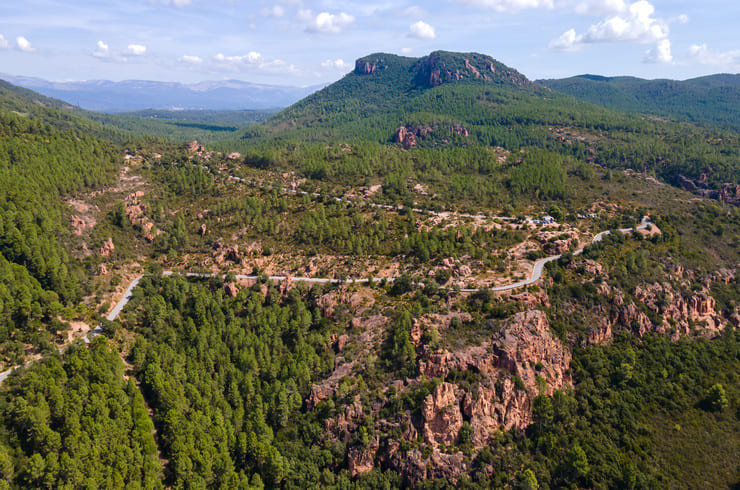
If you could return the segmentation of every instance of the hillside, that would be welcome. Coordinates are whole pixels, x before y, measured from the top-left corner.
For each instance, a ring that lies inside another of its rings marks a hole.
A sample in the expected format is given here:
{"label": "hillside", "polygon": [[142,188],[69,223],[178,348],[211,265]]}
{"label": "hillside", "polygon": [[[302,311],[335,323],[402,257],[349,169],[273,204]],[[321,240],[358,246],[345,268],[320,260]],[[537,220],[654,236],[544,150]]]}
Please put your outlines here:
{"label": "hillside", "polygon": [[[194,122],[192,114],[144,113],[152,126],[121,118],[143,137],[118,143],[84,131],[101,126],[37,94],[11,87],[0,99],[0,364],[0,488],[735,488],[740,482],[736,456],[740,451],[740,207],[736,206],[740,141],[735,131],[626,115],[547,90],[483,55],[439,52],[419,59],[374,55],[358,60],[356,72],[268,121],[252,127],[244,140],[175,144],[145,133],[201,125],[214,133],[254,114],[213,112]],[[679,175],[695,183],[691,191],[666,184]]]}
{"label": "hillside", "polygon": [[[524,76],[486,56],[473,53],[435,52],[424,58],[408,58],[385,54],[375,54],[357,60],[355,70],[342,79],[261,123],[248,128],[240,140],[228,140],[213,147],[225,151],[253,152],[257,148],[270,148],[267,159],[278,168],[287,158],[300,168],[319,165],[289,156],[296,143],[321,145],[325,141],[393,145],[407,149],[452,150],[458,148],[502,148],[509,151],[528,146],[535,146],[613,169],[627,169],[650,174],[664,182],[683,187],[729,202],[740,203],[736,187],[740,182],[737,132],[703,128],[603,107],[556,92],[527,80]],[[612,87],[610,91],[595,91],[605,100],[618,99],[622,94]],[[706,80],[705,85],[720,83],[720,77],[713,82]]]}
{"label": "hillside", "polygon": [[648,80],[631,77],[604,77],[592,75],[584,75],[558,80],[538,80],[537,83],[549,88],[610,109],[666,117],[695,122],[711,123],[738,130],[740,127],[740,75],[720,74],[681,81],[669,80]]}
{"label": "hillside", "polygon": [[[263,129],[269,134],[290,138],[291,130],[295,130],[296,134],[318,139],[328,137],[373,139],[376,134],[376,126],[401,123],[404,115],[419,111],[408,106],[435,87],[473,85],[495,89],[514,89],[527,92],[536,92],[538,88],[519,73],[488,56],[475,53],[453,53],[438,51],[422,58],[411,58],[382,53],[373,54],[356,60],[354,71],[333,84],[311,95],[270,119]],[[367,135],[361,130],[370,127],[371,134]]]}

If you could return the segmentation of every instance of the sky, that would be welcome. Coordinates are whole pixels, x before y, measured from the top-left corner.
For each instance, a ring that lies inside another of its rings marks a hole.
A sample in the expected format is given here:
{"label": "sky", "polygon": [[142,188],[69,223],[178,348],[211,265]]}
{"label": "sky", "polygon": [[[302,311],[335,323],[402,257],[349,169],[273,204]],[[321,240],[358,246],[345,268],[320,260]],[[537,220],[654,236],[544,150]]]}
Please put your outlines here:
{"label": "sky", "polygon": [[340,1],[336,0],[8,0],[0,3],[0,73],[37,77],[52,81],[105,80],[152,80],[189,83],[230,79],[277,85],[312,86],[335,81],[353,69],[355,59],[379,51],[418,58],[436,50],[485,53],[516,69],[531,79],[568,77],[583,73],[681,79],[715,73],[740,73],[740,3],[735,0],[636,0],[395,0]]}

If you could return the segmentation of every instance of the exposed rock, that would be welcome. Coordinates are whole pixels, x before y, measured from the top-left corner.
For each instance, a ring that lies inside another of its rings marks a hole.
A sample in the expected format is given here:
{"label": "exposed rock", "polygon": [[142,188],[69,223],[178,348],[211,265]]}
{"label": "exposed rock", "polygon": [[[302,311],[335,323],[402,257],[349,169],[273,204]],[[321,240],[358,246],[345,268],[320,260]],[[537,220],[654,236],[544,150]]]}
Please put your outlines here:
{"label": "exposed rock", "polygon": [[108,273],[108,272],[106,264],[102,263],[100,264],[99,265],[99,270],[101,275],[107,275]]}
{"label": "exposed rock", "polygon": [[230,161],[237,160],[241,158],[241,154],[238,152],[232,152],[226,156],[226,160]]}
{"label": "exposed rock", "polygon": [[719,194],[719,200],[726,203],[732,204],[736,206],[740,206],[740,185],[732,183],[726,183],[722,185]]}
{"label": "exposed rock", "polygon": [[205,223],[203,223],[202,225],[201,223],[200,233],[201,235],[205,235],[207,231],[207,228]]}
{"label": "exposed rock", "polygon": [[362,75],[370,75],[374,73],[377,69],[377,64],[362,60],[356,60],[355,73]]}
{"label": "exposed rock", "polygon": [[408,130],[406,127],[402,126],[397,129],[394,138],[394,142],[402,144],[404,149],[409,149],[418,145],[415,132]]}
{"label": "exposed rock", "polygon": [[100,255],[103,257],[109,257],[114,250],[115,250],[115,246],[114,245],[111,237],[110,237],[104,242],[103,246],[100,249]]}
{"label": "exposed rock", "polygon": [[424,422],[422,431],[425,441],[432,446],[438,443],[450,444],[458,442],[458,437],[463,421],[455,390],[455,385],[445,382],[436,387],[433,393],[427,396],[422,405],[422,415]]}
{"label": "exposed rock", "polygon": [[236,284],[232,282],[226,282],[223,287],[226,295],[232,297],[236,297],[239,291],[239,290]]}
{"label": "exposed rock", "polygon": [[314,384],[311,389],[311,393],[306,401],[307,407],[311,410],[318,402],[326,400],[332,396],[337,386],[343,378],[351,373],[356,361],[345,363],[342,358],[335,359],[335,369],[331,376],[323,382],[319,384]]}
{"label": "exposed rock", "polygon": [[203,147],[195,140],[188,144],[188,150],[191,152],[201,152],[203,151]]}
{"label": "exposed rock", "polygon": [[[451,370],[471,371],[482,377],[475,395],[468,393],[462,394],[462,412],[470,421],[473,432],[472,441],[477,448],[489,443],[502,425],[506,429],[526,427],[531,417],[531,401],[539,392],[537,377],[541,377],[546,383],[545,392],[551,394],[554,390],[570,384],[570,379],[567,373],[571,357],[569,351],[549,333],[549,325],[543,312],[535,310],[514,314],[494,337],[494,342],[484,342],[478,346],[471,346],[461,351],[429,352],[427,348],[421,351],[419,365],[421,373],[427,377],[445,377]],[[441,401],[437,398],[436,405],[451,403],[450,392],[447,388]],[[523,389],[517,388],[512,375],[518,376],[523,382]],[[452,428],[443,439],[457,438],[457,433]],[[428,397],[424,407],[435,401]],[[432,416],[425,413],[425,420]],[[454,407],[450,413],[455,417]]]}
{"label": "exposed rock", "polygon": [[368,472],[375,468],[374,457],[378,447],[366,449],[358,446],[353,446],[348,452],[348,467],[351,477],[353,478],[361,474]]}

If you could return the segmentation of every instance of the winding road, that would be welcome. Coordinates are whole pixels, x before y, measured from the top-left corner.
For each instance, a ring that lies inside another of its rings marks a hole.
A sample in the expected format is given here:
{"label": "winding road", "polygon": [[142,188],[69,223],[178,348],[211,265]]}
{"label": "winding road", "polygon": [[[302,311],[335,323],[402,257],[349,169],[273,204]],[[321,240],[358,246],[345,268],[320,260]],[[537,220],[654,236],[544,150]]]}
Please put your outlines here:
{"label": "winding road", "polygon": [[[560,259],[563,255],[554,255],[540,259],[535,262],[529,278],[514,283],[488,288],[484,290],[497,291],[505,291],[519,288],[533,284],[541,279],[546,264],[553,261]],[[342,284],[355,284],[370,282],[370,278],[350,279],[319,278],[313,277],[289,276],[267,276],[268,280],[283,281],[287,279],[298,282]],[[143,275],[139,275],[132,280],[121,299],[105,318],[109,321],[115,320],[130,300]],[[102,332],[102,326],[99,325],[82,338],[85,343],[89,343],[93,338]],[[225,274],[185,273],[184,276],[204,278],[217,277],[225,277]],[[611,231],[607,230],[596,234],[590,242],[592,244],[602,241],[605,236],[610,235]],[[14,371],[21,366],[17,366],[0,373],[0,384]],[[645,216],[640,224],[635,229],[645,229],[653,223]],[[236,279],[251,279],[255,280],[261,277],[257,275],[235,275]],[[481,291],[481,288],[460,288],[459,292],[473,293]],[[396,278],[372,278],[373,283],[384,280],[388,282],[394,282]],[[630,227],[617,230],[622,233],[629,233],[636,230]],[[583,247],[574,251],[572,255],[580,255],[583,251]],[[174,271],[164,271],[163,276],[175,275]],[[30,365],[35,361],[29,361],[23,365],[24,368]],[[63,352],[69,346],[63,346],[59,352]],[[424,283],[414,283],[415,285],[423,287]]]}

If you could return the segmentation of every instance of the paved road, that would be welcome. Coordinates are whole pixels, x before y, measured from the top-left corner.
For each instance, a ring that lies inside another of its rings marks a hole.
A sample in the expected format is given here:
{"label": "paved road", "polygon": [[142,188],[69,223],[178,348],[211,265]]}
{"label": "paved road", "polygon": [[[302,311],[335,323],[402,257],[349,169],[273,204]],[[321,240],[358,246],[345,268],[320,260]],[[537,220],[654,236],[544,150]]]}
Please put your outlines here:
{"label": "paved road", "polygon": [[[545,264],[560,259],[562,255],[555,255],[536,260],[529,278],[510,284],[486,288],[492,291],[503,291],[515,289],[530,285],[540,280],[544,271]],[[344,280],[340,279],[307,277],[297,276],[268,276],[268,280],[283,281],[289,277],[293,281],[297,282],[338,284],[343,283],[349,284],[370,282],[370,278],[350,279]],[[138,285],[143,276],[137,276],[129,285],[122,298],[106,317],[109,322],[115,320],[132,297],[133,291]],[[103,331],[100,324],[83,338],[84,342],[88,343]],[[203,278],[216,277],[225,277],[225,274],[185,273],[185,277],[199,277]],[[591,241],[592,244],[601,241],[603,237],[612,233],[608,230],[596,234]],[[0,373],[0,384],[17,368],[15,367]],[[262,276],[252,275],[235,275],[236,279],[257,279]],[[644,229],[652,224],[647,218],[643,218],[642,223],[635,228]],[[460,291],[470,293],[482,291],[478,288],[461,288]],[[395,278],[373,278],[374,283],[384,280],[388,282],[394,282]],[[632,232],[633,228],[618,229],[622,233]],[[583,248],[573,251],[574,256],[583,253]],[[176,274],[171,271],[164,271],[163,276],[170,276]],[[23,367],[27,367],[35,361],[29,361]],[[415,283],[415,285],[423,287],[424,283]],[[64,351],[66,346],[61,348],[60,352]]]}

